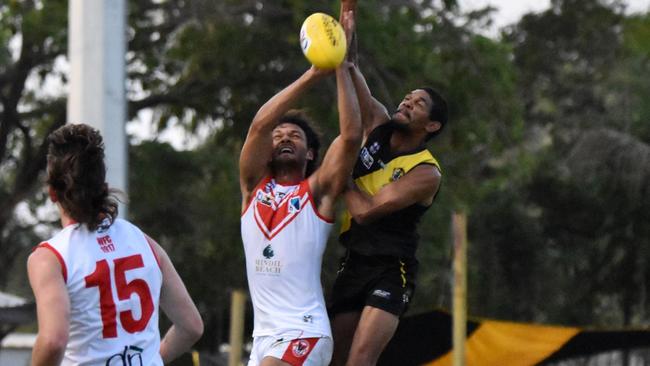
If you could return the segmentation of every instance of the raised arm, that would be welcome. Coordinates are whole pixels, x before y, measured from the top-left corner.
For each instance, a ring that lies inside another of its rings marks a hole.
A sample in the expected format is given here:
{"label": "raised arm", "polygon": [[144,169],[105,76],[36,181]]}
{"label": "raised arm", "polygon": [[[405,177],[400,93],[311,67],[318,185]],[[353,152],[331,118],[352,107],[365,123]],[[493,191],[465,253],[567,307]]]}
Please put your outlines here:
{"label": "raised arm", "polygon": [[352,74],[352,78],[359,101],[361,113],[364,136],[366,136],[376,127],[390,120],[390,116],[385,106],[373,97],[364,77],[358,67],[354,67]]}
{"label": "raised arm", "polygon": [[358,37],[356,31],[356,23],[355,19],[356,11],[356,0],[347,0],[342,1],[340,21],[345,31],[347,40],[349,45],[347,59],[355,65],[352,71],[352,79],[359,101],[364,136],[367,136],[370,131],[379,125],[388,121],[390,117],[384,105],[382,104],[373,97],[366,82],[365,78],[358,68]]}
{"label": "raised arm", "polygon": [[29,280],[36,300],[38,325],[38,335],[32,353],[32,366],[59,365],[65,352],[69,334],[69,325],[70,305],[69,298],[66,288],[61,266],[53,253],[43,248],[38,248],[30,256],[27,263]]}
{"label": "raised arm", "polygon": [[362,140],[361,119],[357,97],[352,82],[350,72],[351,64],[346,62],[336,69],[337,89],[337,102],[339,114],[339,122],[340,134],[331,144],[323,160],[321,167],[309,178],[321,213],[329,217],[333,216],[335,199],[344,189],[355,163]]}
{"label": "raised arm", "polygon": [[304,73],[295,81],[271,98],[259,109],[252,122],[250,127],[240,155],[239,167],[240,171],[240,185],[243,197],[243,206],[249,201],[249,195],[262,178],[268,173],[268,166],[272,153],[272,132],[278,121],[291,107],[295,101],[303,93],[326,73],[313,67]]}
{"label": "raised arm", "polygon": [[439,187],[441,176],[440,171],[433,165],[424,164],[414,168],[396,182],[387,185],[381,188],[373,197],[359,190],[355,185],[350,189],[345,192],[344,197],[346,205],[353,218],[358,224],[362,225],[370,223],[387,215],[407,207],[416,203],[423,205],[427,205],[431,204]]}

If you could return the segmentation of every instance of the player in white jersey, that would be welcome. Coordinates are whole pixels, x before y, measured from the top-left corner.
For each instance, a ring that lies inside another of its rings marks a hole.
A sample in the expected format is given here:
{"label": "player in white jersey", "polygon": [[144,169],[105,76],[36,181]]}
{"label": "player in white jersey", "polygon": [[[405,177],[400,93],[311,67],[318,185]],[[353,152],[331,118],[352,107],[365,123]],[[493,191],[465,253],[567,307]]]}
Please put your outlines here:
{"label": "player in white jersey", "polygon": [[[48,187],[50,198],[59,208],[63,230],[53,237],[37,246],[28,259],[29,280],[36,299],[38,322],[38,334],[32,356],[32,365],[78,365],[141,366],[160,365],[170,361],[189,349],[201,336],[203,329],[202,320],[183,283],[164,250],[135,226],[124,220],[116,219],[117,205],[105,182],[104,148],[100,133],[85,124],[63,126],[50,135],[47,161]],[[161,342],[158,327],[159,304],[173,324]]]}
{"label": "player in white jersey", "polygon": [[298,365],[320,366],[329,365],[333,348],[330,326],[324,302],[320,280],[321,260],[335,211],[335,200],[345,187],[361,143],[361,118],[348,63],[336,69],[340,135],[331,144],[320,167],[316,169],[319,141],[303,114],[288,113],[294,101],[327,73],[313,67],[263,105],[257,113],[251,125],[240,156],[240,183],[242,194],[242,219],[241,226],[246,258],[248,282],[254,309],[254,341],[248,366],[263,366]]}

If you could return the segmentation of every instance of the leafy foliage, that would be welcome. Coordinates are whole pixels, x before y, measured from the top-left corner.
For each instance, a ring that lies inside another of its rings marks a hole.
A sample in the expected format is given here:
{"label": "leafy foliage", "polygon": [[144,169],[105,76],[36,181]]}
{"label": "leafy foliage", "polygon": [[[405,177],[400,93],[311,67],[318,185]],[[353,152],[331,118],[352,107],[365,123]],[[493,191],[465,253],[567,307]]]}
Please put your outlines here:
{"label": "leafy foliage", "polygon": [[[450,305],[450,212],[460,209],[470,213],[470,308],[471,314],[517,320],[577,324],[647,324],[649,269],[647,263],[650,227],[648,223],[650,112],[650,15],[625,15],[621,0],[553,0],[548,11],[524,16],[517,24],[505,30],[501,39],[490,39],[479,32],[492,21],[490,7],[464,14],[455,1],[371,0],[358,2],[359,63],[375,96],[392,109],[409,90],[428,84],[441,91],[449,100],[451,119],[446,131],[429,146],[444,167],[441,192],[421,223],[419,282],[411,312]],[[128,17],[127,90],[130,121],[145,109],[151,111],[158,133],[176,124],[193,133],[207,126],[212,133],[198,148],[182,152],[156,140],[130,146],[130,210],[132,219],[167,249],[201,310],[207,325],[201,348],[215,350],[227,337],[230,290],[247,286],[239,230],[240,201],[237,160],[248,126],[259,106],[309,67],[299,48],[298,30],[304,18],[316,11],[338,14],[338,2],[289,0],[194,0],[174,1],[130,0]],[[66,83],[66,74],[58,64],[66,58],[67,1],[13,0],[0,4],[0,252],[0,268],[21,268],[29,246],[44,238],[42,225],[53,225],[37,213],[47,197],[39,189],[45,162],[44,137],[65,122],[65,96],[62,91],[46,94],[45,82]],[[331,77],[303,96],[300,103],[319,123],[326,142],[338,134],[334,81]],[[334,278],[341,252],[334,232],[326,253],[322,279],[327,293]],[[0,272],[0,287],[18,285],[6,270]],[[16,213],[19,206],[44,220],[41,224]]]}

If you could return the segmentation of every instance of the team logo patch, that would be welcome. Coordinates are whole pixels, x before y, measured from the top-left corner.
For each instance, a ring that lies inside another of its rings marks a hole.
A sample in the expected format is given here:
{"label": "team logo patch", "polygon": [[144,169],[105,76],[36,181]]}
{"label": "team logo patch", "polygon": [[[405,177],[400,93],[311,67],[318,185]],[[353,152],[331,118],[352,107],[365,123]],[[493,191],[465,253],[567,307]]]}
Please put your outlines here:
{"label": "team logo patch", "polygon": [[369,150],[371,154],[375,154],[380,148],[380,146],[379,142],[376,141],[371,145]]}
{"label": "team logo patch", "polygon": [[310,343],[305,340],[301,339],[300,339],[293,341],[292,347],[291,349],[294,356],[299,358],[303,357],[307,354],[308,354],[310,347]]}
{"label": "team logo patch", "polygon": [[392,173],[390,180],[391,181],[393,182],[399,180],[405,173],[404,169],[400,168],[395,168]]}
{"label": "team logo patch", "polygon": [[291,197],[289,201],[288,211],[290,214],[295,213],[299,211],[301,206],[300,197]]}
{"label": "team logo patch", "polygon": [[374,159],[371,155],[366,147],[365,147],[361,150],[360,154],[360,158],[366,169],[370,169],[374,161]]}
{"label": "team logo patch", "polygon": [[265,186],[264,191],[268,193],[272,192],[276,185],[275,179],[272,179],[272,180],[265,184]]}
{"label": "team logo patch", "polygon": [[268,259],[272,258],[274,256],[274,252],[270,244],[263,249],[263,256]]}

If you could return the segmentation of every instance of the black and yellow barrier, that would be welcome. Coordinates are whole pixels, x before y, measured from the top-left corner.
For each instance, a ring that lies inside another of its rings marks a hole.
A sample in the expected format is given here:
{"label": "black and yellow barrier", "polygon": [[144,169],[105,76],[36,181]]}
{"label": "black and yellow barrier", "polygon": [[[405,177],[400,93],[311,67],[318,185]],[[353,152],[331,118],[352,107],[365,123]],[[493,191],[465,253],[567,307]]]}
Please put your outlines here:
{"label": "black and yellow barrier", "polygon": [[[467,326],[466,361],[468,366],[527,366],[576,357],[593,355],[602,352],[650,346],[650,330],[593,330],[571,327],[550,326],[524,323],[477,319],[468,321]],[[413,366],[417,365],[436,366],[452,366],[452,319],[451,314],[443,311],[433,311],[403,318],[395,335],[384,351],[378,365],[383,366]]]}

